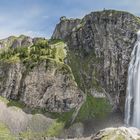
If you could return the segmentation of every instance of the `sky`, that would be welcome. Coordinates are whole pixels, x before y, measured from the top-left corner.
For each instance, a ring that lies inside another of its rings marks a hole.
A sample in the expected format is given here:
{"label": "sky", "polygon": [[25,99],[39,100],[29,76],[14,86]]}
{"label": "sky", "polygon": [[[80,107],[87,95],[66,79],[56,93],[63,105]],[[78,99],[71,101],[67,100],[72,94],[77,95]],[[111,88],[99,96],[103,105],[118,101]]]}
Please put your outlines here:
{"label": "sky", "polygon": [[22,34],[34,37],[41,37],[50,38],[54,30],[57,23],[59,23],[59,20],[61,16],[65,16],[69,18],[81,18],[93,11],[103,10],[104,8],[107,9],[111,9],[122,10],[130,12],[138,16],[140,16],[140,0],[0,0],[0,39],[13,35],[17,36]]}

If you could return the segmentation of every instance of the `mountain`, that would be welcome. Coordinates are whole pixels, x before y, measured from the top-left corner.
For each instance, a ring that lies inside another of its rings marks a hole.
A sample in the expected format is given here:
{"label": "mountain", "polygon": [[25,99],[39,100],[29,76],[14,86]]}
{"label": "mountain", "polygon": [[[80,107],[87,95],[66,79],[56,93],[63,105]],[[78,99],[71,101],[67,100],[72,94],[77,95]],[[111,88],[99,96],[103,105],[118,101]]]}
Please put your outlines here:
{"label": "mountain", "polygon": [[[0,64],[1,77],[0,78],[0,90],[1,96],[11,99],[20,101],[30,107],[35,107],[35,108],[39,107],[47,109],[53,112],[59,112],[68,111],[76,106],[82,99],[82,95],[75,82],[71,69],[68,65],[64,64],[65,55],[66,55],[65,45],[63,42],[59,41],[55,43],[52,42],[48,43],[48,41],[44,39],[40,38],[33,39],[25,36],[21,36],[17,38],[13,37],[9,37],[8,39],[2,40],[0,41],[3,47],[2,47],[0,55],[1,59]],[[81,95],[81,97],[78,96]]]}
{"label": "mountain", "polygon": [[[123,120],[124,106],[127,83],[127,73],[132,51],[137,38],[136,34],[140,27],[140,18],[127,12],[111,10],[102,10],[104,11],[93,12],[80,19],[68,19],[65,17],[60,17],[60,23],[58,23],[50,40],[43,38],[33,38],[22,35],[18,37],[12,36],[6,39],[0,40],[0,106],[2,109],[1,114],[9,114],[5,117],[0,114],[0,132],[2,135],[6,134],[6,140],[12,140],[16,137],[20,139],[42,140],[46,137],[53,137],[55,136],[60,138],[88,136],[99,131],[101,129],[112,126],[117,127],[123,125]],[[108,138],[112,138],[115,134],[118,139],[118,134],[122,130],[129,133],[129,129],[123,128],[114,129],[109,133],[113,134]],[[96,135],[93,137],[86,139],[103,139],[102,135],[108,135],[108,129],[100,132],[101,136]],[[122,139],[126,136],[121,136]]]}
{"label": "mountain", "polygon": [[[57,25],[55,30],[52,36],[53,39],[62,39],[68,44],[69,48],[69,57],[67,62],[70,66],[74,74],[76,81],[81,89],[85,92],[93,95],[98,94],[100,97],[100,94],[108,94],[108,98],[110,102],[114,107],[114,109],[119,108],[123,111],[124,105],[124,100],[126,91],[127,81],[127,77],[128,65],[130,61],[131,53],[137,38],[136,34],[140,27],[140,18],[129,13],[128,12],[111,10],[105,10],[97,12],[93,12],[87,15],[82,19],[78,22],[70,19],[61,20],[59,24]],[[74,26],[74,28],[70,29],[69,26],[72,27]],[[75,26],[76,22],[78,24]]]}
{"label": "mountain", "polygon": [[[1,47],[0,52],[0,85],[1,105],[0,103],[1,109],[0,122],[2,126],[0,130],[2,135],[6,132],[2,129],[6,127],[6,131],[9,135],[9,131],[17,135],[22,138],[28,138],[28,133],[32,132],[31,138],[35,137],[37,138],[42,136],[55,136],[64,126],[66,120],[68,122],[69,116],[63,121],[57,122],[56,119],[60,119],[61,115],[66,116],[69,112],[73,112],[74,109],[79,107],[79,105],[83,102],[84,96],[82,91],[78,87],[70,67],[66,64],[64,62],[67,54],[66,45],[63,41],[59,40],[47,40],[43,38],[32,38],[22,35],[18,37],[13,36],[6,39],[0,40]],[[10,108],[16,106],[15,110]],[[53,131],[54,127],[58,127],[58,131],[57,128]],[[10,135],[9,138],[5,137],[10,140]]]}

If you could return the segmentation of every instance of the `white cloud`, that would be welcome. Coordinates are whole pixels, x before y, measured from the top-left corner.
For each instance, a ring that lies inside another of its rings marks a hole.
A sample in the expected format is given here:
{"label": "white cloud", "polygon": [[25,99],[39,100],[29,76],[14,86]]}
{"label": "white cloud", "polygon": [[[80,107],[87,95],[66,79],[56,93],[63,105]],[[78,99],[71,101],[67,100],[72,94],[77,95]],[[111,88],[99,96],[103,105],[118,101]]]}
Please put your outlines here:
{"label": "white cloud", "polygon": [[43,15],[42,18],[47,19],[50,17],[47,15]]}
{"label": "white cloud", "polygon": [[[11,12],[7,11],[2,13],[0,13],[0,38],[4,38],[12,35],[19,36],[17,35],[23,34],[34,37],[37,36],[45,36],[41,33],[38,32],[40,31],[35,31],[40,29],[39,25],[38,25],[40,21],[38,20],[42,20],[39,18],[43,16],[42,15],[43,9],[37,5],[32,5],[32,6],[28,8],[23,10],[18,13],[18,9],[16,14],[15,11],[10,13]],[[33,27],[36,25],[36,28]],[[47,15],[46,17],[43,18],[47,18]]]}
{"label": "white cloud", "polygon": [[[14,6],[15,3],[8,6],[10,7],[1,7],[1,4],[0,7],[0,38],[4,38],[9,36],[12,35],[18,35],[23,34],[31,36],[44,36],[48,34],[48,38],[50,36],[51,32],[53,32],[56,23],[61,16],[65,15],[68,17],[74,17],[81,18],[92,11],[102,10],[103,8],[110,9],[126,10],[127,11],[137,15],[140,15],[140,0],[23,0],[27,2],[25,6],[24,5],[20,5],[20,2],[18,2],[17,6]],[[10,2],[12,3],[19,0],[14,0]]]}
{"label": "white cloud", "polygon": [[33,18],[41,15],[43,11],[43,9],[38,5],[33,4],[35,5],[33,5],[27,9],[26,8],[23,14],[24,17],[29,18]]}

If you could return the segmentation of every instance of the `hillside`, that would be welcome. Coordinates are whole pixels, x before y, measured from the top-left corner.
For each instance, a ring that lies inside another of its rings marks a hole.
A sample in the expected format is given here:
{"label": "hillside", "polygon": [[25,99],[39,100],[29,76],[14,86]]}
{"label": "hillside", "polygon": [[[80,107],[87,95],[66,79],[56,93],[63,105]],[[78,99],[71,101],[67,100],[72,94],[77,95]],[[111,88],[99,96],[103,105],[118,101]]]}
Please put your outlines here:
{"label": "hillside", "polygon": [[[119,127],[123,125],[124,106],[127,84],[127,73],[132,51],[137,38],[137,32],[140,27],[140,18],[127,12],[111,10],[105,10],[97,12],[93,12],[80,19],[68,19],[64,17],[60,18],[60,23],[57,24],[51,39],[39,38],[33,38],[22,35],[18,37],[11,36],[0,41],[0,107],[2,108],[0,118],[0,133],[7,134],[5,140],[12,140],[16,139],[25,140],[41,140],[50,137],[68,138],[89,136],[107,127]],[[87,139],[97,139],[106,140],[104,139],[115,137],[115,140],[133,137],[132,129],[122,128],[106,129],[91,137],[87,137]],[[139,133],[137,129],[136,139],[139,139]],[[6,117],[2,116],[6,113]]]}

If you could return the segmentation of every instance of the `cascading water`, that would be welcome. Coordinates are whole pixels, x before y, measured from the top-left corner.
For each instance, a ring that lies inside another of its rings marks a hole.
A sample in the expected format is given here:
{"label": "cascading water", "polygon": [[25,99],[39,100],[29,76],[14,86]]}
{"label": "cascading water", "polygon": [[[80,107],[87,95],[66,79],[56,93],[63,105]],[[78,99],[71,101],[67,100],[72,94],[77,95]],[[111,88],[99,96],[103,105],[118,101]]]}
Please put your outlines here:
{"label": "cascading water", "polygon": [[140,128],[140,31],[138,31],[137,34],[137,40],[135,44],[134,48],[131,55],[131,61],[129,65],[128,74],[128,79],[127,92],[125,106],[125,123],[128,125],[133,126],[139,128]]}

